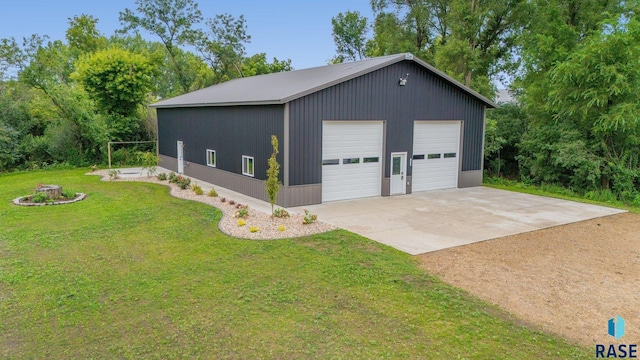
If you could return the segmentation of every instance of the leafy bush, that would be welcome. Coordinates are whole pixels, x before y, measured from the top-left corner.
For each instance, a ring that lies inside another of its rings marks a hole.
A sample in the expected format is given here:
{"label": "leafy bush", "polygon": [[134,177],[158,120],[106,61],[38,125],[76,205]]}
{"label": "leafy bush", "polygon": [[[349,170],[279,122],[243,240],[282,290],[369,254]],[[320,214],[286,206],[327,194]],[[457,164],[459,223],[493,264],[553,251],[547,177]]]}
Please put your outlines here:
{"label": "leafy bush", "polygon": [[182,189],[186,189],[190,186],[191,180],[188,178],[181,175],[178,175],[175,182],[181,190]]}
{"label": "leafy bush", "polygon": [[208,196],[213,197],[218,197],[218,194],[215,189],[212,188],[207,194]]}
{"label": "leafy bush", "polygon": [[114,180],[119,178],[120,170],[112,169],[111,168],[108,172],[108,173],[110,180]]}
{"label": "leafy bush", "polygon": [[290,215],[285,209],[281,208],[278,208],[274,210],[273,215],[278,218],[289,218],[290,216]]}
{"label": "leafy bush", "polygon": [[246,221],[245,221],[242,219],[238,219],[237,221],[237,225],[240,227],[244,226],[246,225]]}
{"label": "leafy bush", "polygon": [[249,228],[249,231],[252,233],[258,232],[259,230],[259,228],[254,226],[253,226]]}
{"label": "leafy bush", "polygon": [[306,209],[304,209],[305,215],[303,219],[303,224],[308,225],[314,223],[317,219],[317,215],[312,214]]}
{"label": "leafy bush", "polygon": [[152,152],[139,152],[139,159],[143,167],[143,171],[147,169],[147,176],[151,177],[155,173],[157,168],[158,158],[157,154]]}
{"label": "leafy bush", "polygon": [[77,194],[73,191],[69,190],[63,190],[62,193],[62,197],[66,199],[74,199],[76,195]]}
{"label": "leafy bush", "polygon": [[234,200],[230,200],[229,203],[231,205],[235,205],[235,201]]}
{"label": "leafy bush", "polygon": [[286,230],[286,229],[284,225],[281,225],[278,227],[278,231],[283,232]]}
{"label": "leafy bush", "polygon": [[168,179],[170,183],[176,183],[178,175],[174,172],[170,172]]}
{"label": "leafy bush", "polygon": [[237,218],[248,218],[249,216],[249,209],[248,205],[247,205],[240,207],[237,212],[236,210],[235,217]]}
{"label": "leafy bush", "polygon": [[37,193],[32,197],[32,201],[36,203],[43,203],[47,201],[47,197],[45,193],[39,192],[41,193]]}
{"label": "leafy bush", "polygon": [[221,199],[220,197],[220,201],[223,203],[226,202],[226,198],[222,197]]}
{"label": "leafy bush", "polygon": [[157,175],[157,179],[160,181],[166,181],[168,178],[166,173],[161,173]]}
{"label": "leafy bush", "polygon": [[140,152],[134,149],[130,148],[123,147],[111,152],[111,161],[114,166],[135,166],[140,164]]}

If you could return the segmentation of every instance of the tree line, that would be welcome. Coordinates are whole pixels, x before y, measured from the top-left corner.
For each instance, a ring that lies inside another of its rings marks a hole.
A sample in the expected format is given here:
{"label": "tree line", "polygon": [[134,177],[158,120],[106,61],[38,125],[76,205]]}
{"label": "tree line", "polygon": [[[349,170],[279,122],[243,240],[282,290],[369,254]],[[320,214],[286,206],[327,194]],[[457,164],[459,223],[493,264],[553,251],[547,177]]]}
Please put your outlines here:
{"label": "tree line", "polygon": [[410,51],[488,98],[495,98],[496,83],[507,82],[515,100],[487,113],[485,146],[485,170],[488,176],[501,176],[530,183],[559,185],[590,197],[622,200],[640,206],[640,104],[637,93],[640,88],[640,23],[637,16],[640,6],[639,1],[605,0],[371,0],[374,19],[369,19],[356,12],[340,13],[332,19],[336,55],[332,61],[338,62]]}
{"label": "tree line", "polygon": [[[0,38],[0,170],[41,168],[52,164],[87,165],[105,162],[107,141],[139,141],[156,139],[155,112],[146,106],[158,99],[175,96],[235,78],[291,70],[291,60],[267,59],[265,52],[247,56],[245,46],[251,40],[245,18],[222,13],[206,20],[194,0],[136,0],[136,9],[127,8],[119,13],[121,28],[109,37],[97,30],[99,19],[87,14],[70,17],[64,40],[51,40],[45,35],[36,34],[24,39]],[[137,154],[130,149],[122,148],[113,155],[125,162]],[[141,34],[149,36],[156,40],[146,40]]]}
{"label": "tree line", "polygon": [[[640,88],[640,27],[636,14],[640,6],[638,0],[371,0],[372,20],[350,10],[331,19],[336,50],[332,63],[405,52],[413,53],[487,97],[494,98],[497,82],[508,83],[515,100],[487,113],[485,169],[489,176],[502,176],[537,184],[557,184],[585,194],[603,194],[640,204],[640,151],[639,104],[636,89]],[[97,18],[84,14],[70,18],[65,40],[52,40],[38,33],[24,39],[0,38],[0,170],[35,168],[57,163],[86,165],[105,162],[106,141],[155,140],[155,112],[145,106],[158,99],[174,96],[235,78],[291,70],[291,60],[267,59],[265,52],[248,56],[244,46],[251,41],[244,17],[221,14],[205,19],[194,0],[135,0],[136,7],[119,12],[121,28],[110,36],[100,33]],[[127,158],[126,148],[118,155]]]}

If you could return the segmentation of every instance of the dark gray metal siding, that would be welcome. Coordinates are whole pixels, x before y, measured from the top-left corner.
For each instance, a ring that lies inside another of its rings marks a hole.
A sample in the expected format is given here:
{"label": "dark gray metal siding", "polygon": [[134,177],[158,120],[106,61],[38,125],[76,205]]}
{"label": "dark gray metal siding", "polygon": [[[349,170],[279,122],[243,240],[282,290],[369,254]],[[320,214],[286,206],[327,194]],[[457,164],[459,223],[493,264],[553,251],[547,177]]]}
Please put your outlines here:
{"label": "dark gray metal siding", "polygon": [[[277,158],[279,163],[283,163],[282,147],[284,135],[284,105],[267,105],[261,106],[213,107],[187,108],[158,108],[158,125],[159,153],[171,157],[177,157],[177,141],[181,139],[184,143],[184,161],[206,165],[206,149],[216,150],[217,168],[223,170],[242,174],[242,155],[254,156],[254,174],[256,179],[266,179],[267,161],[273,151],[270,142],[272,134],[276,135],[280,142],[280,153]],[[283,175],[281,171],[279,180],[283,181]]]}
{"label": "dark gray metal siding", "polygon": [[[464,129],[462,171],[481,169],[482,146],[484,123],[484,104],[445,81],[433,75],[429,71],[410,61],[403,61],[290,102],[290,185],[312,184],[321,182],[322,120],[386,120],[386,164],[390,163],[390,152],[407,152],[411,158],[413,143],[413,125],[415,120],[463,120]],[[404,77],[408,72],[409,76],[407,86],[398,86],[399,77]],[[389,177],[389,168],[385,165],[385,177]]]}

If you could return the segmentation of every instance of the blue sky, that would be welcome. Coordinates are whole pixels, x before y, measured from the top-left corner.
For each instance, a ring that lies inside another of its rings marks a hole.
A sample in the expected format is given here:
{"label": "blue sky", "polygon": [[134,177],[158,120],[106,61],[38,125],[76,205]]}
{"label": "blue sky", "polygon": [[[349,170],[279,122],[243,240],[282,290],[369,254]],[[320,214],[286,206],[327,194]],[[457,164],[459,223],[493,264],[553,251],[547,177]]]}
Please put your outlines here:
{"label": "blue sky", "polygon": [[[228,13],[236,17],[244,14],[248,27],[248,32],[252,38],[251,43],[246,46],[248,55],[265,52],[268,58],[291,59],[294,68],[299,69],[324,65],[336,53],[331,32],[331,18],[344,11],[357,11],[371,19],[369,0],[324,0],[273,0],[269,1],[247,0],[224,1],[196,0],[205,18],[212,18],[217,14]],[[48,36],[52,39],[64,39],[65,32],[68,27],[68,19],[76,15],[87,14],[99,18],[98,27],[103,34],[110,36],[117,29],[121,27],[118,18],[119,12],[126,8],[135,9],[135,0],[32,0],[16,0],[3,2],[0,24],[0,38],[14,37],[20,39],[35,33]],[[149,34],[142,33],[148,40],[158,40]]]}

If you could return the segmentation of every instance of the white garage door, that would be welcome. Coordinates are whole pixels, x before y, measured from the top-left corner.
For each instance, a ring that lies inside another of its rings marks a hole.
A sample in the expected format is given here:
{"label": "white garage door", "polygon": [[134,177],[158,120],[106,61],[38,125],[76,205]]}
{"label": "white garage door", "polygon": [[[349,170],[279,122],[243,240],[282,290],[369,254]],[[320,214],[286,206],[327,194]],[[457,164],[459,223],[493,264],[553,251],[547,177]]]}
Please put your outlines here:
{"label": "white garage door", "polygon": [[322,202],[376,196],[381,196],[381,187],[383,126],[381,121],[345,121],[341,122],[331,121],[324,121],[323,126],[322,175]]}
{"label": "white garage door", "polygon": [[438,121],[436,122],[414,122],[414,143],[413,148],[412,171],[413,192],[457,187],[459,162],[460,121]]}

